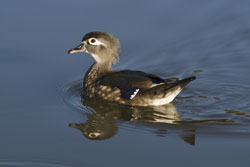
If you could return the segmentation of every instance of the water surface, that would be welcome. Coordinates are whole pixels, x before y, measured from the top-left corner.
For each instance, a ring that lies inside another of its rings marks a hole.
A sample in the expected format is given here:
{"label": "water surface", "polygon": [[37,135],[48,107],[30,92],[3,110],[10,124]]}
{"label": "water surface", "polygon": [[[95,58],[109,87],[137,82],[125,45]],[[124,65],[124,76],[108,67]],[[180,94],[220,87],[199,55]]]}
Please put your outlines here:
{"label": "water surface", "polygon": [[[249,166],[250,140],[250,79],[249,75],[250,49],[250,2],[246,0],[235,1],[231,0],[213,0],[208,2],[163,0],[149,2],[141,1],[115,1],[111,0],[103,1],[85,1],[77,0],[70,2],[65,0],[23,1],[9,1],[5,0],[0,2],[1,37],[0,42],[0,73],[1,77],[0,112],[0,166],[126,166],[187,166]],[[182,78],[194,75],[198,78],[188,85],[185,89],[172,104],[156,108],[127,107],[98,101],[94,102],[80,97],[82,79],[89,66],[94,62],[90,55],[84,54],[68,55],[67,50],[77,45],[85,33],[96,30],[109,32],[121,40],[121,56],[120,61],[114,68],[118,70],[123,69],[141,70],[164,77],[175,77]]]}

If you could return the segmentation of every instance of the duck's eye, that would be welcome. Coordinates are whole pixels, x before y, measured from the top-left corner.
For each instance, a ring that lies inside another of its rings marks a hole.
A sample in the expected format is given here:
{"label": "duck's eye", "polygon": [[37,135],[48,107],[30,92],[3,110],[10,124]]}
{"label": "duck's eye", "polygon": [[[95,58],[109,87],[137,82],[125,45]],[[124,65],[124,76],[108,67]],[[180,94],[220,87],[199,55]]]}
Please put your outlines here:
{"label": "duck's eye", "polygon": [[96,39],[95,38],[91,38],[90,40],[89,38],[89,43],[91,44],[95,44],[96,43]]}

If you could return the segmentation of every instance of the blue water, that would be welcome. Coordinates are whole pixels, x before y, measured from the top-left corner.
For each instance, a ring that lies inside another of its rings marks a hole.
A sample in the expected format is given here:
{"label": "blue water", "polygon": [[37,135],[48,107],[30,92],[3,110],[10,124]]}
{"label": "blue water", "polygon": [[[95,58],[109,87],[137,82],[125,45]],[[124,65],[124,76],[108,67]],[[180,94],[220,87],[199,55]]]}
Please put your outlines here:
{"label": "blue water", "polygon": [[[203,2],[197,0],[189,1],[161,0],[149,2],[143,1],[131,1],[97,0],[87,1],[77,0],[70,2],[65,0],[43,1],[22,0],[24,1],[4,0],[0,2],[0,35],[0,74],[1,78],[0,87],[0,166],[75,166],[185,166],[249,166],[250,140],[250,79],[249,75],[250,49],[250,2],[246,0],[214,0]],[[162,77],[175,77],[182,78],[194,75],[198,78],[188,85],[173,103],[163,108],[146,109],[138,107],[128,108],[101,102],[95,103],[80,98],[82,79],[89,66],[93,63],[92,57],[87,54],[68,55],[67,51],[78,44],[85,33],[96,30],[108,32],[119,38],[121,45],[120,61],[113,69],[129,69],[140,70],[156,74]],[[96,131],[103,134],[99,140],[91,140],[88,135]]]}

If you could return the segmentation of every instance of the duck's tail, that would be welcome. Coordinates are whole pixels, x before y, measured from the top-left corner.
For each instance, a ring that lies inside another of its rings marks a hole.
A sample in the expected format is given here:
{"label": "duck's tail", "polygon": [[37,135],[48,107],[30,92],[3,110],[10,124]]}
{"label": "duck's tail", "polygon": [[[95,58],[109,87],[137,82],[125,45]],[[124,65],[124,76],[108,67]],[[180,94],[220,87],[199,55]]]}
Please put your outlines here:
{"label": "duck's tail", "polygon": [[146,104],[155,106],[167,104],[173,101],[176,96],[180,93],[187,84],[196,79],[196,77],[194,76],[183,79],[175,81],[176,82],[162,84],[151,88],[143,91],[143,92],[140,93],[140,96],[136,96],[139,97],[135,99],[134,98],[135,102],[142,104]]}
{"label": "duck's tail", "polygon": [[174,82],[174,85],[180,85],[181,88],[184,88],[187,84],[196,79],[196,77],[194,76],[190,77],[180,80],[176,80],[178,81]]}

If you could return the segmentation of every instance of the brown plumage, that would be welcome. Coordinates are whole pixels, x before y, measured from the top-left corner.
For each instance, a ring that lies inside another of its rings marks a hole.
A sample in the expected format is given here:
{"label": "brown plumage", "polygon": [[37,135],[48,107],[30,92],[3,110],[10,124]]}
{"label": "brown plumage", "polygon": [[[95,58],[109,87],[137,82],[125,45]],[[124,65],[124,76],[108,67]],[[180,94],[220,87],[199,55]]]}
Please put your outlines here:
{"label": "brown plumage", "polygon": [[73,49],[69,50],[69,53],[82,52],[90,53],[96,62],[89,68],[84,78],[83,89],[86,96],[92,97],[96,97],[129,105],[137,105],[141,106],[156,105],[163,105],[171,102],[182,90],[188,83],[195,79],[195,76],[191,77],[181,80],[163,79],[155,75],[139,71],[124,70],[122,71],[113,71],[111,65],[117,62],[119,58],[118,54],[120,45],[118,40],[109,33],[101,32],[92,32],[85,35],[80,45]]}

